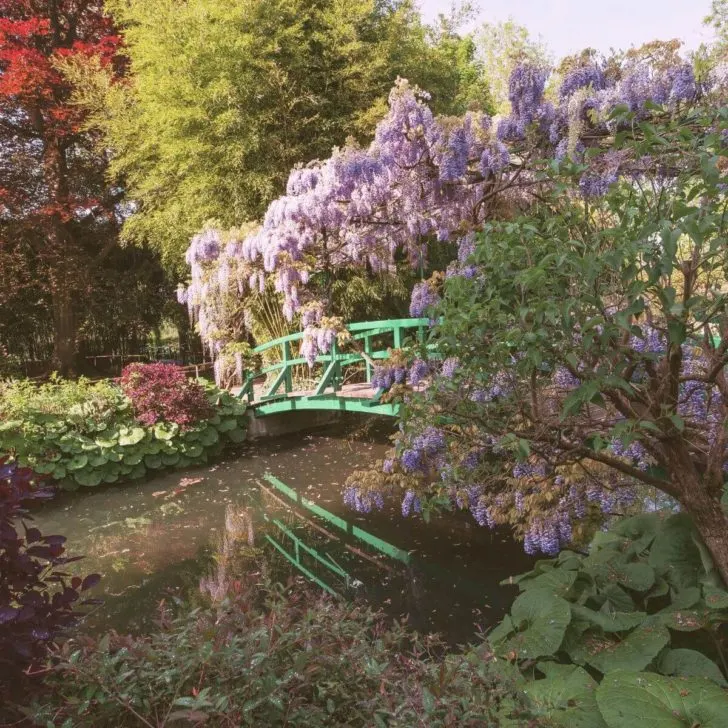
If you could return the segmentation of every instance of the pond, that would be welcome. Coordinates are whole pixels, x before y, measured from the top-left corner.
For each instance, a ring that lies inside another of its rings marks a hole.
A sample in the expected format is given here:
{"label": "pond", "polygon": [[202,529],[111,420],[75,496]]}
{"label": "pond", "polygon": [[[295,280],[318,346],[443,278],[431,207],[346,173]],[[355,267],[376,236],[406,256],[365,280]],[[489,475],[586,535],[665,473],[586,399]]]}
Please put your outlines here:
{"label": "pond", "polygon": [[[319,431],[248,444],[217,464],[164,474],[149,481],[62,494],[35,513],[36,523],[45,534],[60,533],[68,537],[69,553],[86,555],[77,571],[102,573],[102,584],[94,590],[105,600],[87,619],[90,629],[144,630],[153,623],[160,599],[199,598],[200,579],[209,573],[225,532],[226,514],[251,513],[255,543],[270,552],[277,580],[313,577],[322,586],[347,598],[362,599],[397,618],[408,616],[410,625],[422,632],[439,632],[450,644],[464,643],[502,617],[513,598],[516,588],[498,585],[503,579],[528,569],[533,562],[507,534],[479,527],[468,513],[442,513],[426,523],[419,517],[402,518],[399,502],[388,503],[383,511],[360,515],[343,504],[341,490],[350,472],[384,456],[392,421],[372,417],[349,420]],[[295,491],[296,503],[265,479],[268,473]],[[330,517],[321,518],[321,507]]]}

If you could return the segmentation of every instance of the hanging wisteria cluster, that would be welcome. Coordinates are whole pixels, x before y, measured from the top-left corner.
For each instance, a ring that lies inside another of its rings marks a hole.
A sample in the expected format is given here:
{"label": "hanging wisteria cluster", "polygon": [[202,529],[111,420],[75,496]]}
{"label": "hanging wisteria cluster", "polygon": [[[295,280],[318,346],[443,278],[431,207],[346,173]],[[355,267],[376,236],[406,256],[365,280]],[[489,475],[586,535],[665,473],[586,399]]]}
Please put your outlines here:
{"label": "hanging wisteria cluster", "polygon": [[[595,64],[575,69],[564,77],[555,103],[543,98],[548,74],[544,69],[525,65],[517,66],[510,80],[511,113],[503,119],[470,112],[460,119],[437,119],[429,108],[427,94],[398,79],[389,97],[389,111],[376,128],[374,139],[367,149],[351,145],[335,151],[329,159],[293,169],[284,195],[272,202],[260,227],[246,236],[238,235],[223,243],[219,231],[206,230],[192,240],[186,258],[190,271],[190,285],[179,293],[195,317],[204,342],[215,355],[230,336],[223,320],[226,308],[219,303],[230,292],[241,297],[250,291],[262,290],[269,276],[283,299],[283,311],[290,321],[299,312],[306,332],[306,358],[313,363],[318,352],[327,352],[334,334],[318,324],[327,304],[320,300],[304,314],[316,295],[306,287],[318,271],[355,266],[377,271],[394,271],[395,257],[402,250],[413,266],[421,266],[429,241],[465,237],[493,212],[493,203],[505,194],[516,198],[535,181],[527,162],[533,158],[578,156],[587,144],[613,131],[612,110],[624,105],[637,115],[648,115],[656,104],[675,109],[695,101],[706,89],[698,84],[688,63],[665,69],[626,67],[619,81]],[[592,155],[582,177],[581,189],[586,196],[602,194],[622,174],[629,173],[636,162],[609,153]],[[436,289],[424,282],[414,289],[411,315],[420,316],[439,302]],[[475,275],[475,268],[464,264],[472,237],[449,274]]]}

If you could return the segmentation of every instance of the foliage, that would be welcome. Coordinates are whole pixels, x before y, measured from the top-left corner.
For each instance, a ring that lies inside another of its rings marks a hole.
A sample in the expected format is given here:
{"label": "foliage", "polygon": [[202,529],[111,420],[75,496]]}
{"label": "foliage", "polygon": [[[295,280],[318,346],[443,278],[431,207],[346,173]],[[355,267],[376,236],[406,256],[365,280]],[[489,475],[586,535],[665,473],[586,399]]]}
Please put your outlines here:
{"label": "foliage", "polygon": [[[189,287],[181,293],[197,321],[203,341],[213,352],[226,342],[218,300],[228,295],[242,300],[256,290],[264,290],[272,277],[276,291],[283,293],[283,312],[290,321],[300,312],[304,327],[315,327],[333,307],[332,284],[337,271],[365,270],[369,274],[394,274],[402,263],[423,270],[426,256],[439,242],[463,240],[486,219],[510,216],[548,192],[547,165],[569,158],[590,163],[579,169],[579,194],[591,197],[607,190],[618,177],[640,172],[635,160],[609,153],[613,132],[640,134],[631,123],[633,118],[646,121],[659,110],[680,115],[690,112],[706,94],[689,65],[635,64],[629,59],[620,74],[609,75],[596,65],[575,68],[564,77],[558,93],[558,106],[543,97],[548,74],[541,67],[517,65],[510,80],[511,115],[497,120],[481,113],[469,113],[461,118],[437,118],[427,103],[428,95],[400,78],[390,95],[390,110],[376,127],[374,141],[365,149],[354,143],[336,151],[329,159],[292,170],[286,193],[269,206],[260,229],[226,237],[212,225],[193,238],[185,256],[192,276]],[[723,88],[715,84],[710,99],[720,101]],[[618,116],[626,105],[634,117]],[[472,276],[473,268],[462,265],[462,273]],[[592,149],[583,157],[585,143]]]}
{"label": "foliage", "polygon": [[137,726],[142,719],[156,725],[156,715],[219,726],[391,726],[534,726],[539,724],[517,718],[520,704],[509,679],[495,673],[485,645],[470,649],[464,654],[439,657],[442,647],[434,637],[422,638],[397,626],[387,627],[376,616],[355,606],[311,599],[305,592],[285,593],[280,587],[251,587],[257,577],[251,574],[245,578],[239,594],[216,608],[201,608],[175,617],[163,611],[160,630],[148,637],[107,636],[100,640],[80,639],[65,645],[48,687],[51,693],[35,710],[36,721],[67,719],[73,726]]}
{"label": "foliage", "polygon": [[125,239],[152,244],[172,267],[179,266],[190,237],[212,218],[227,227],[258,218],[271,200],[283,190],[288,170],[297,162],[326,155],[349,137],[368,133],[381,112],[389,86],[398,75],[407,75],[431,87],[440,111],[462,112],[464,103],[483,103],[487,98],[482,73],[473,59],[472,42],[447,27],[428,30],[409,0],[322,1],[292,0],[193,0],[182,5],[168,0],[110,0],[106,4],[123,30],[129,72],[128,83],[117,84],[101,64],[75,59],[63,68],[77,90],[75,100],[91,113],[90,125],[103,131],[103,147],[114,149],[111,171],[138,204],[123,226]]}
{"label": "foliage", "polygon": [[183,468],[193,464],[205,462],[228,444],[241,442],[245,439],[244,419],[245,406],[229,394],[206,382],[199,382],[207,402],[205,407],[196,398],[195,412],[208,412],[207,418],[182,427],[172,420],[141,426],[135,419],[131,402],[118,387],[108,383],[92,384],[85,380],[77,381],[57,380],[48,384],[38,386],[25,382],[10,382],[0,392],[0,410],[4,420],[0,424],[0,452],[13,453],[19,463],[60,482],[61,488],[72,489],[141,478],[151,471],[170,467]]}
{"label": "foliage", "polygon": [[[33,473],[1,458],[0,463],[0,694],[6,700],[8,688],[18,689],[17,681],[21,670],[45,660],[48,646],[61,634],[77,621],[79,614],[73,608],[81,593],[99,582],[99,575],[68,578],[63,572],[64,565],[79,558],[65,556],[65,537],[57,535],[43,536],[37,528],[30,527],[24,522],[31,518],[26,506],[32,502],[53,497],[52,489],[40,483]],[[23,519],[23,536],[18,531],[18,519]]]}
{"label": "foliage", "polygon": [[[441,354],[454,365],[411,409],[411,434],[401,440],[399,453],[402,457],[419,430],[429,425],[433,407],[449,420],[441,450],[427,461],[440,473],[443,459],[456,471],[446,485],[477,487],[471,498],[492,522],[502,521],[507,511],[521,513],[528,548],[553,553],[572,538],[571,522],[584,517],[590,502],[599,504],[606,513],[619,512],[639,496],[635,483],[657,488],[678,501],[692,517],[725,576],[728,563],[724,516],[720,502],[726,458],[726,384],[723,371],[728,350],[725,272],[728,268],[721,187],[726,152],[720,132],[726,110],[691,115],[690,121],[662,119],[659,129],[647,121],[634,121],[642,137],[617,136],[611,153],[646,164],[635,183],[613,184],[600,197],[578,195],[584,186],[584,165],[562,164],[547,176],[551,192],[540,193],[540,201],[514,221],[488,223],[468,263],[470,274],[448,277],[434,335]],[[403,465],[404,471],[428,476],[428,468]],[[449,441],[460,443],[454,458],[447,457]],[[669,183],[662,178],[666,164],[673,170]],[[457,457],[471,457],[469,466]]]}
{"label": "foliage", "polygon": [[638,516],[618,522],[611,530],[598,533],[586,555],[563,550],[557,559],[539,561],[533,570],[514,579],[521,590],[509,614],[488,636],[496,654],[519,664],[528,682],[525,690],[534,711],[549,715],[556,725],[583,725],[613,728],[636,728],[650,721],[655,725],[723,725],[728,719],[728,701],[723,627],[728,617],[728,594],[689,518],[682,514],[667,516],[663,513]]}
{"label": "foliage", "polygon": [[[83,0],[4,0],[0,5],[0,143],[4,153],[0,170],[0,261],[4,273],[0,296],[5,316],[0,335],[12,354],[45,353],[50,336],[54,365],[64,373],[78,369],[79,326],[97,319],[102,304],[101,290],[114,294],[102,301],[105,308],[114,301],[120,309],[134,308],[135,298],[118,287],[110,288],[111,259],[133,261],[136,256],[118,252],[117,243],[122,190],[109,186],[105,177],[108,154],[95,148],[95,135],[84,128],[86,112],[70,100],[74,87],[57,67],[60,62],[94,62],[115,79],[122,70],[115,56],[120,40],[100,3]],[[140,284],[140,304],[148,300],[144,284],[153,268],[145,271],[140,261],[124,278]],[[97,310],[88,316],[81,311],[79,301],[93,301]],[[107,316],[105,326],[112,326]]]}
{"label": "foliage", "polygon": [[120,382],[122,390],[131,402],[136,420],[141,424],[151,426],[160,422],[175,423],[184,431],[197,422],[211,418],[215,411],[207,398],[204,388],[198,382],[188,379],[183,369],[173,364],[158,362],[149,364],[137,363],[130,364],[123,370]]}

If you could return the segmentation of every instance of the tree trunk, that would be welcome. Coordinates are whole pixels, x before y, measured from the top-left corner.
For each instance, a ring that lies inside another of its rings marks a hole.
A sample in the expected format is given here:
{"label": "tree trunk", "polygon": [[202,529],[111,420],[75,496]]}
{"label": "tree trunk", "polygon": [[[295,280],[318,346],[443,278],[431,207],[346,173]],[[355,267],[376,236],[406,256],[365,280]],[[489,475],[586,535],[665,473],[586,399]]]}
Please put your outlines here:
{"label": "tree trunk", "polygon": [[78,370],[76,343],[76,323],[70,293],[63,287],[56,290],[53,297],[54,337],[53,368],[65,377],[76,374]]}
{"label": "tree trunk", "polygon": [[681,499],[687,513],[691,516],[698,531],[711,554],[716,567],[726,585],[728,585],[728,517],[720,502],[706,493],[702,488],[698,487]]}

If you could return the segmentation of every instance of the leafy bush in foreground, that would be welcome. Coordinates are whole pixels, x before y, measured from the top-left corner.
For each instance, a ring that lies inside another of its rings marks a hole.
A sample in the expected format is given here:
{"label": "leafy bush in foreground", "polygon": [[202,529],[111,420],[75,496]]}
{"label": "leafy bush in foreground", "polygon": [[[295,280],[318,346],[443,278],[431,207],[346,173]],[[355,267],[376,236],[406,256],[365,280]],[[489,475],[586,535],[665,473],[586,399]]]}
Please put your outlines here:
{"label": "leafy bush in foreground", "polygon": [[518,717],[521,705],[508,679],[497,675],[484,644],[461,655],[435,656],[442,651],[436,639],[418,637],[397,626],[386,628],[373,614],[352,606],[324,600],[312,602],[305,594],[287,595],[279,588],[267,590],[264,605],[251,589],[216,609],[198,609],[174,619],[163,613],[161,630],[147,638],[112,635],[97,641],[85,638],[65,645],[47,686],[52,694],[35,707],[37,723],[93,728],[158,725],[157,715],[184,721],[183,725],[242,726],[347,726],[372,727],[453,726],[538,726],[537,722]]}
{"label": "leafy bush in foreground", "polygon": [[39,387],[25,382],[14,382],[0,387],[0,435],[0,453],[14,454],[20,464],[58,481],[65,490],[144,477],[149,471],[172,467],[185,467],[207,461],[209,456],[219,453],[225,444],[242,442],[245,438],[244,420],[245,406],[228,393],[204,381],[199,386],[206,400],[206,418],[183,429],[177,422],[159,422],[145,427],[136,421],[130,401],[118,387],[105,383],[56,381]]}
{"label": "leafy bush in foreground", "polygon": [[597,533],[587,556],[566,550],[555,559],[538,561],[534,570],[515,578],[522,591],[509,614],[489,636],[495,653],[521,665],[532,709],[549,715],[556,725],[576,725],[594,728],[641,728],[646,725],[719,727],[728,725],[728,699],[726,673],[724,624],[728,623],[728,594],[691,520],[684,514],[667,516],[657,513],[626,519],[607,532]]}
{"label": "leafy bush in foreground", "polygon": [[0,704],[4,692],[18,676],[21,670],[45,657],[47,647],[57,635],[73,624],[79,615],[72,607],[80,597],[80,593],[98,582],[98,575],[90,575],[83,579],[79,577],[67,578],[59,568],[79,557],[65,557],[65,537],[58,535],[43,536],[39,530],[23,523],[24,535],[19,534],[17,520],[31,519],[24,505],[30,501],[52,497],[53,491],[34,482],[32,472],[0,458]]}

